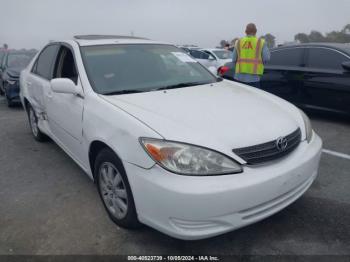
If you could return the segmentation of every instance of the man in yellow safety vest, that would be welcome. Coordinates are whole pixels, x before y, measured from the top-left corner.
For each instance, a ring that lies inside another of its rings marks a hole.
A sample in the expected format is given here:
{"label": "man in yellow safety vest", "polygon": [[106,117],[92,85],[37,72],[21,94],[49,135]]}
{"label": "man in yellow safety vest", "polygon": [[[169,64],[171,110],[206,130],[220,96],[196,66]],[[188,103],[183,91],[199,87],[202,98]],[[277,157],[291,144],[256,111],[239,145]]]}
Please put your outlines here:
{"label": "man in yellow safety vest", "polygon": [[260,86],[260,79],[264,72],[264,64],[270,60],[270,53],[264,39],[256,37],[257,29],[255,24],[251,23],[246,26],[246,36],[236,41],[235,48],[233,58],[233,64],[235,64],[235,75],[234,77],[235,81],[239,82],[259,88]]}

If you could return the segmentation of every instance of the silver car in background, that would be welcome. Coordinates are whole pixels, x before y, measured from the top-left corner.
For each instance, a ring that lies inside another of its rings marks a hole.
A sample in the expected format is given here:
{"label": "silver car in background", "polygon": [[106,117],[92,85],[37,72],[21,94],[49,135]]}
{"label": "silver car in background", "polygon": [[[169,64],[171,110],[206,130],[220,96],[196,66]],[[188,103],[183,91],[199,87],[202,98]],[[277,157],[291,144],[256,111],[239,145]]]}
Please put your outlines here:
{"label": "silver car in background", "polygon": [[203,52],[215,58],[216,64],[216,68],[218,68],[226,64],[227,63],[232,62],[233,56],[233,52],[228,50],[215,48],[217,49],[207,48],[209,49],[201,49]]}
{"label": "silver car in background", "polygon": [[199,48],[197,47],[179,47],[181,48],[194,58],[197,61],[204,66],[209,69],[215,69],[215,72],[218,68],[218,64],[216,58],[212,55],[205,52]]}

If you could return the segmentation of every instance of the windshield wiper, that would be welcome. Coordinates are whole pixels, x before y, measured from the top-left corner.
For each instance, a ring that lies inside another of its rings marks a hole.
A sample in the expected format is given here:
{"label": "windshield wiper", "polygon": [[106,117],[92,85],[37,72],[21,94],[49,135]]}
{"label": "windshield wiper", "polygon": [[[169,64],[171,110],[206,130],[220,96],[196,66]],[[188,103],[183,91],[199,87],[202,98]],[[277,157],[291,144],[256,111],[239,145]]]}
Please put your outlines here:
{"label": "windshield wiper", "polygon": [[156,91],[163,90],[172,89],[188,87],[193,86],[201,85],[210,84],[210,82],[190,82],[186,83],[181,83],[173,85],[166,86],[154,89],[151,91]]}
{"label": "windshield wiper", "polygon": [[142,90],[133,89],[129,89],[131,90],[123,90],[108,92],[101,94],[104,95],[113,95],[126,94],[130,94],[137,93],[146,92]]}

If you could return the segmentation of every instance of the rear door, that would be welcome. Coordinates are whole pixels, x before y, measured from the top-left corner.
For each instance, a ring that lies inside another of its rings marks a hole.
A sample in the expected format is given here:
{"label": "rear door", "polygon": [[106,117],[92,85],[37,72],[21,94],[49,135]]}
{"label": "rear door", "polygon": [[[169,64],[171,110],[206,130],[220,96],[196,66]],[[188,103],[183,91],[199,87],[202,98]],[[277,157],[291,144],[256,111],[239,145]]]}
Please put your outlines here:
{"label": "rear door", "polygon": [[345,112],[350,113],[350,73],[342,67],[342,62],[350,62],[350,57],[335,49],[320,47],[313,47],[308,49],[306,66],[307,72],[305,76],[304,89],[303,104],[308,107],[330,111],[339,112]]}
{"label": "rear door", "polygon": [[55,44],[50,44],[43,49],[37,58],[30,72],[26,78],[23,84],[26,85],[28,91],[30,102],[39,117],[45,117],[45,111],[44,98],[45,94],[51,90],[50,81],[52,78],[54,63],[55,58],[57,54],[59,45]]}
{"label": "rear door", "polygon": [[266,91],[272,93],[289,101],[298,105],[301,101],[301,95],[302,81],[304,76],[305,54],[305,49],[297,47],[290,47],[292,48],[277,49],[271,52],[271,59],[268,63],[265,68],[265,72],[261,80],[261,87]]}

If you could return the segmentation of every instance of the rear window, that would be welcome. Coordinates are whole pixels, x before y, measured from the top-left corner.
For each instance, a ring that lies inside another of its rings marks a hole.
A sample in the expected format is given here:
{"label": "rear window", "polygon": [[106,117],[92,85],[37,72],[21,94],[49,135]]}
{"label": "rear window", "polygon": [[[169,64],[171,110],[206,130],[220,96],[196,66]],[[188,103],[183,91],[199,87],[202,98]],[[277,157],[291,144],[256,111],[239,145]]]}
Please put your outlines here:
{"label": "rear window", "polygon": [[33,57],[34,57],[35,53],[9,53],[8,57],[7,62],[8,67],[23,68],[25,68],[30,62]]}
{"label": "rear window", "polygon": [[225,50],[220,50],[216,51],[213,51],[214,54],[220,59],[232,59],[233,57],[233,52]]}

